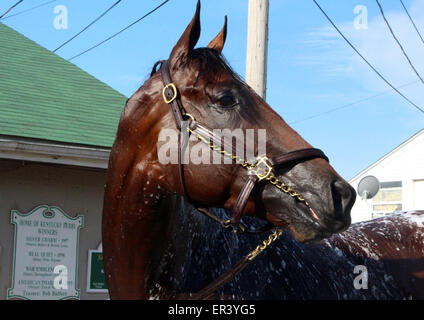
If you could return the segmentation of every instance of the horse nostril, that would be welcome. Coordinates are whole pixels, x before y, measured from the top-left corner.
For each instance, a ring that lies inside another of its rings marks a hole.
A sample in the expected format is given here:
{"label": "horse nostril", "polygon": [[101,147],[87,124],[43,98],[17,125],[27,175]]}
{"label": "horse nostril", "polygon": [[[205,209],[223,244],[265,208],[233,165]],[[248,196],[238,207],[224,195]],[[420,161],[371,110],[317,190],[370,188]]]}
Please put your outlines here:
{"label": "horse nostril", "polygon": [[355,193],[353,188],[348,184],[340,180],[336,180],[331,183],[331,188],[333,199],[335,218],[339,220],[343,221],[350,217],[350,210],[353,204],[355,197]]}
{"label": "horse nostril", "polygon": [[341,198],[345,199],[351,197],[351,186],[339,180],[338,180],[334,182],[333,183],[333,192],[335,192],[339,194]]}

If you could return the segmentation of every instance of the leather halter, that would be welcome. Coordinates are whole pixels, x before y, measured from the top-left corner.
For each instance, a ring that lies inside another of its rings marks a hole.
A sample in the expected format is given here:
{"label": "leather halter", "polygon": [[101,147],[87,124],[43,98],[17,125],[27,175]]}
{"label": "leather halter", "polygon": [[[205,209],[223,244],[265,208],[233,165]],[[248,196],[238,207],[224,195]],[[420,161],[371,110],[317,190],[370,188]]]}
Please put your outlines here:
{"label": "leather halter", "polygon": [[[268,181],[297,200],[302,201],[310,208],[305,199],[298,193],[283,183],[277,183],[279,179],[272,175],[273,167],[280,166],[284,166],[317,158],[328,159],[321,150],[313,148],[308,148],[286,153],[282,155],[269,158],[263,157],[258,158],[256,163],[253,165],[244,160],[237,162],[246,168],[251,169],[246,182],[242,188],[232,211],[232,216],[230,220],[223,221],[213,214],[206,208],[196,208],[201,212],[213,219],[221,223],[222,226],[227,227],[232,226],[234,232],[241,231],[251,233],[259,233],[267,231],[275,227],[270,222],[262,228],[252,231],[247,230],[240,224],[240,220],[251,193],[258,182],[263,180]],[[169,67],[169,60],[157,62],[154,66],[151,75],[155,73],[158,65],[161,65],[160,69],[164,87],[162,93],[164,101],[169,105],[177,127],[179,131],[178,140],[179,181],[181,191],[185,198],[193,204],[187,192],[184,179],[184,170],[182,158],[183,154],[181,144],[181,131],[186,129],[191,133],[197,135],[198,138],[209,144],[223,146],[218,149],[211,148],[218,151],[222,154],[230,155],[233,160],[236,153],[234,147],[226,143],[225,139],[217,135],[211,130],[205,126],[195,121],[194,117],[186,112],[181,102],[178,90],[171,78]],[[236,264],[216,279],[210,284],[198,292],[188,298],[194,300],[211,298],[215,291],[233,278],[238,274],[260,253],[265,249],[282,234],[282,230],[277,228],[264,242],[251,252],[245,256]],[[192,119],[187,128],[184,128],[185,120]],[[187,135],[184,135],[186,139],[184,146],[188,143]]]}
{"label": "leather halter", "polygon": [[[276,166],[284,166],[317,158],[321,158],[329,161],[325,154],[319,149],[311,148],[307,148],[286,153],[282,155],[269,158],[262,157],[257,159],[256,167],[261,169],[253,173],[250,173],[240,192],[232,211],[232,216],[230,220],[226,221],[222,221],[211,213],[205,208],[198,208],[199,211],[216,220],[226,227],[231,225],[235,232],[241,231],[246,232],[245,228],[239,223],[249,198],[253,190],[257,183],[267,177]],[[181,141],[181,131],[184,121],[192,118],[189,127],[190,131],[207,140],[218,145],[223,145],[223,150],[230,154],[236,154],[234,146],[227,144],[225,140],[221,137],[216,135],[212,130],[194,120],[192,116],[188,114],[182,105],[178,90],[172,81],[169,66],[169,60],[164,61],[159,61],[154,67],[152,73],[156,72],[157,65],[161,64],[160,69],[164,86],[162,93],[164,101],[170,106],[179,134],[178,160],[179,162],[179,182],[181,191],[187,200],[191,201],[186,188],[184,177],[184,171],[182,158]],[[270,222],[262,228],[249,233],[257,233],[267,231],[274,227]]]}

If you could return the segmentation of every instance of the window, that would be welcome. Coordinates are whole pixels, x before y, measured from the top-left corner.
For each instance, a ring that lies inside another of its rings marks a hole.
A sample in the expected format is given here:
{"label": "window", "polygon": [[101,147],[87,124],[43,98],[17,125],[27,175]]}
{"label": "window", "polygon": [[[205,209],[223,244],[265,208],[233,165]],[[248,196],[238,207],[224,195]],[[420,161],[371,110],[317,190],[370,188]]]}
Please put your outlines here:
{"label": "window", "polygon": [[373,199],[373,210],[372,217],[375,218],[389,214],[398,211],[402,210],[402,181],[392,181],[390,182],[382,182],[380,185],[380,190],[377,194]]}

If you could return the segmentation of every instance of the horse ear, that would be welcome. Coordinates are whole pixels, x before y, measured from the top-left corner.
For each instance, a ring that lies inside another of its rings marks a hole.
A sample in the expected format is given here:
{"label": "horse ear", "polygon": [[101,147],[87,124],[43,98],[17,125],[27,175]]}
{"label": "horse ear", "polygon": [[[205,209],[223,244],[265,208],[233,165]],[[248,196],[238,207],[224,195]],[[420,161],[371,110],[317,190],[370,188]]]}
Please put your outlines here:
{"label": "horse ear", "polygon": [[173,64],[178,61],[188,56],[189,54],[194,48],[200,36],[201,27],[200,26],[200,0],[198,0],[194,16],[177,43],[174,47],[172,51],[170,56],[170,60],[171,64]]}
{"label": "horse ear", "polygon": [[225,20],[224,25],[222,29],[218,35],[211,41],[207,47],[210,48],[214,49],[221,53],[223,49],[226,40],[227,32],[227,16],[225,16]]}

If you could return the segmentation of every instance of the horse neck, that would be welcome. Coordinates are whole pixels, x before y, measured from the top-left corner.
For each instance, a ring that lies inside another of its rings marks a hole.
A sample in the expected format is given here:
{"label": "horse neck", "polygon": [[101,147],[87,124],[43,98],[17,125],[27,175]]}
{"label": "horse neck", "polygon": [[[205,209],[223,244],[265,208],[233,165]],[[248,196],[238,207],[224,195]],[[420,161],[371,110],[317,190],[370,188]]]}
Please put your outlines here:
{"label": "horse neck", "polygon": [[[166,192],[161,186],[160,181],[135,173],[138,168],[132,168],[121,180],[118,187],[113,188],[113,183],[108,184],[105,195],[107,205],[104,209],[103,226],[103,241],[105,269],[108,280],[111,298],[140,299],[150,298],[150,288],[151,272],[155,267],[156,261],[167,241],[167,232],[171,211],[169,202],[165,196]],[[129,274],[134,275],[132,279]]]}
{"label": "horse neck", "polygon": [[[166,199],[171,194],[165,190],[173,190],[166,179],[171,179],[157,162],[157,154],[156,150],[157,132],[153,129],[157,118],[161,116],[159,110],[153,104],[149,92],[152,86],[151,80],[128,101],[128,103],[122,115],[115,142],[110,156],[107,181],[104,200],[102,231],[105,271],[111,298],[138,299],[149,298],[149,290],[151,271],[155,266],[155,257],[159,255],[166,240],[166,233],[169,223],[169,203]],[[137,121],[142,117],[143,121]]]}

